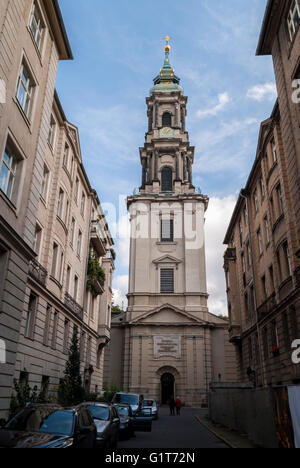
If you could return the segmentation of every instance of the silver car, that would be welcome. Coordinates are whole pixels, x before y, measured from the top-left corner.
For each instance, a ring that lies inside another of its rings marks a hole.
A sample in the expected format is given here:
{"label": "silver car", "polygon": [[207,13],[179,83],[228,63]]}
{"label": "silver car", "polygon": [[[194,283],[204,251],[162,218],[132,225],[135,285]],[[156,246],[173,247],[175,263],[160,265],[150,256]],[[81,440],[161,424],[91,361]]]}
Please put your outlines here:
{"label": "silver car", "polygon": [[141,409],[143,398],[143,396],[139,394],[127,393],[121,392],[117,392],[114,396],[112,400],[112,404],[126,404],[130,405],[134,416],[137,412]]}
{"label": "silver car", "polygon": [[93,402],[89,403],[83,403],[88,409],[93,419],[97,429],[96,447],[110,450],[112,449],[116,449],[117,447],[119,437],[120,419],[119,415],[116,409],[112,405],[104,403],[95,403]]}
{"label": "silver car", "polygon": [[158,406],[156,400],[152,399],[144,399],[142,403],[142,407],[143,409],[148,408],[146,409],[151,409],[152,419],[157,420],[159,416],[158,413]]}

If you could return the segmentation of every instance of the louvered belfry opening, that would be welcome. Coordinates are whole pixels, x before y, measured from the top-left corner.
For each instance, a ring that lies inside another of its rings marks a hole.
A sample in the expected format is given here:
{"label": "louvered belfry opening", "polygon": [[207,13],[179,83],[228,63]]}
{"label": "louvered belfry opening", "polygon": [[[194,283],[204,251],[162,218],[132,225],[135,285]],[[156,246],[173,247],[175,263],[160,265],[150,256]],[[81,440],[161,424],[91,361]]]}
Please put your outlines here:
{"label": "louvered belfry opening", "polygon": [[174,270],[172,269],[161,269],[161,293],[174,293]]}
{"label": "louvered belfry opening", "polygon": [[161,241],[164,242],[173,242],[174,240],[174,221],[172,220],[163,220],[165,219],[161,220]]}
{"label": "louvered belfry opening", "polygon": [[162,117],[162,126],[165,127],[171,127],[172,125],[172,121],[171,114],[169,112],[165,112]]}
{"label": "louvered belfry opening", "polygon": [[162,182],[162,192],[172,192],[173,190],[173,184],[172,169],[169,167],[164,167],[162,170],[161,176]]}

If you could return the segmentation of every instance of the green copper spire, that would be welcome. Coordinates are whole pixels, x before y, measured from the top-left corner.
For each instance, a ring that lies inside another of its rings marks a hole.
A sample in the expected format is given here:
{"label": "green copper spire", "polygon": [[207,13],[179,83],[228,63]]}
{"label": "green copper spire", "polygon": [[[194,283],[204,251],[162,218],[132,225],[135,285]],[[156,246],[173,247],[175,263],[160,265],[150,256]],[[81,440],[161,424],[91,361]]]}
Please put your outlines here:
{"label": "green copper spire", "polygon": [[183,89],[180,85],[180,78],[175,75],[175,70],[171,67],[169,58],[171,47],[169,44],[170,37],[167,36],[163,39],[166,41],[166,45],[164,49],[165,53],[165,58],[163,67],[160,71],[160,73],[156,78],[155,76],[154,82],[155,86],[151,89],[150,93],[159,92],[171,92],[178,91],[183,93]]}

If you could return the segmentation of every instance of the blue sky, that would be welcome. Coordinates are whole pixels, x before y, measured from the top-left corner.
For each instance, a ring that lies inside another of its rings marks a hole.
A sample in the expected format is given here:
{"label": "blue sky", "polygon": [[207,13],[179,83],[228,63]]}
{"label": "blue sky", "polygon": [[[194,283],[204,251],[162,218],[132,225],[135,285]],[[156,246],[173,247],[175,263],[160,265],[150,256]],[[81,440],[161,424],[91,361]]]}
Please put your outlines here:
{"label": "blue sky", "polygon": [[[61,0],[60,4],[74,56],[74,61],[60,63],[57,81],[57,89],[68,119],[79,128],[84,163],[91,182],[98,192],[102,202],[119,204],[119,195],[129,195],[140,185],[141,173],[138,148],[143,145],[147,124],[145,99],[163,62],[163,37],[167,34],[172,37],[171,62],[189,99],[187,125],[192,145],[196,146],[194,173],[194,184],[211,198],[206,225],[208,282],[211,312],[226,313],[225,288],[222,268],[223,238],[239,191],[244,186],[255,157],[260,122],[270,116],[276,97],[272,61],[270,57],[256,57],[255,53],[266,4],[264,0],[169,0],[148,2],[141,0],[117,0],[110,2],[95,0]],[[128,260],[128,243],[126,239],[116,240],[118,259],[114,285],[116,302],[121,303],[127,290]],[[122,229],[126,227],[124,209],[120,216]]]}

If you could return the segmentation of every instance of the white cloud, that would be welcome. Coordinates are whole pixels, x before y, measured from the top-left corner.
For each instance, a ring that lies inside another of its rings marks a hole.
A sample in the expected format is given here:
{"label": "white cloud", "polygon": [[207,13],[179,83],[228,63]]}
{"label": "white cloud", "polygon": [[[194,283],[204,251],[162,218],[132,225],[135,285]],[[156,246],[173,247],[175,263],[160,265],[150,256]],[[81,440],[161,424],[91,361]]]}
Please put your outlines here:
{"label": "white cloud", "polygon": [[256,85],[251,88],[247,91],[247,97],[256,101],[260,102],[264,100],[268,100],[271,101],[277,98],[277,92],[276,85],[273,83],[269,82],[262,85]]}
{"label": "white cloud", "polygon": [[230,101],[229,93],[225,92],[223,93],[218,95],[218,104],[214,106],[211,108],[204,110],[200,110],[197,112],[197,116],[202,118],[208,116],[215,116],[224,109]]}
{"label": "white cloud", "polygon": [[206,238],[207,279],[209,297],[209,307],[211,312],[217,315],[228,315],[227,307],[225,279],[223,267],[223,257],[225,249],[223,243],[225,236],[236,202],[236,197],[232,195],[225,198],[211,198],[206,216],[205,232]]}
{"label": "white cloud", "polygon": [[119,275],[114,278],[113,285],[113,300],[115,305],[117,305],[125,310],[127,306],[127,298],[126,296],[128,292],[128,275]]}

